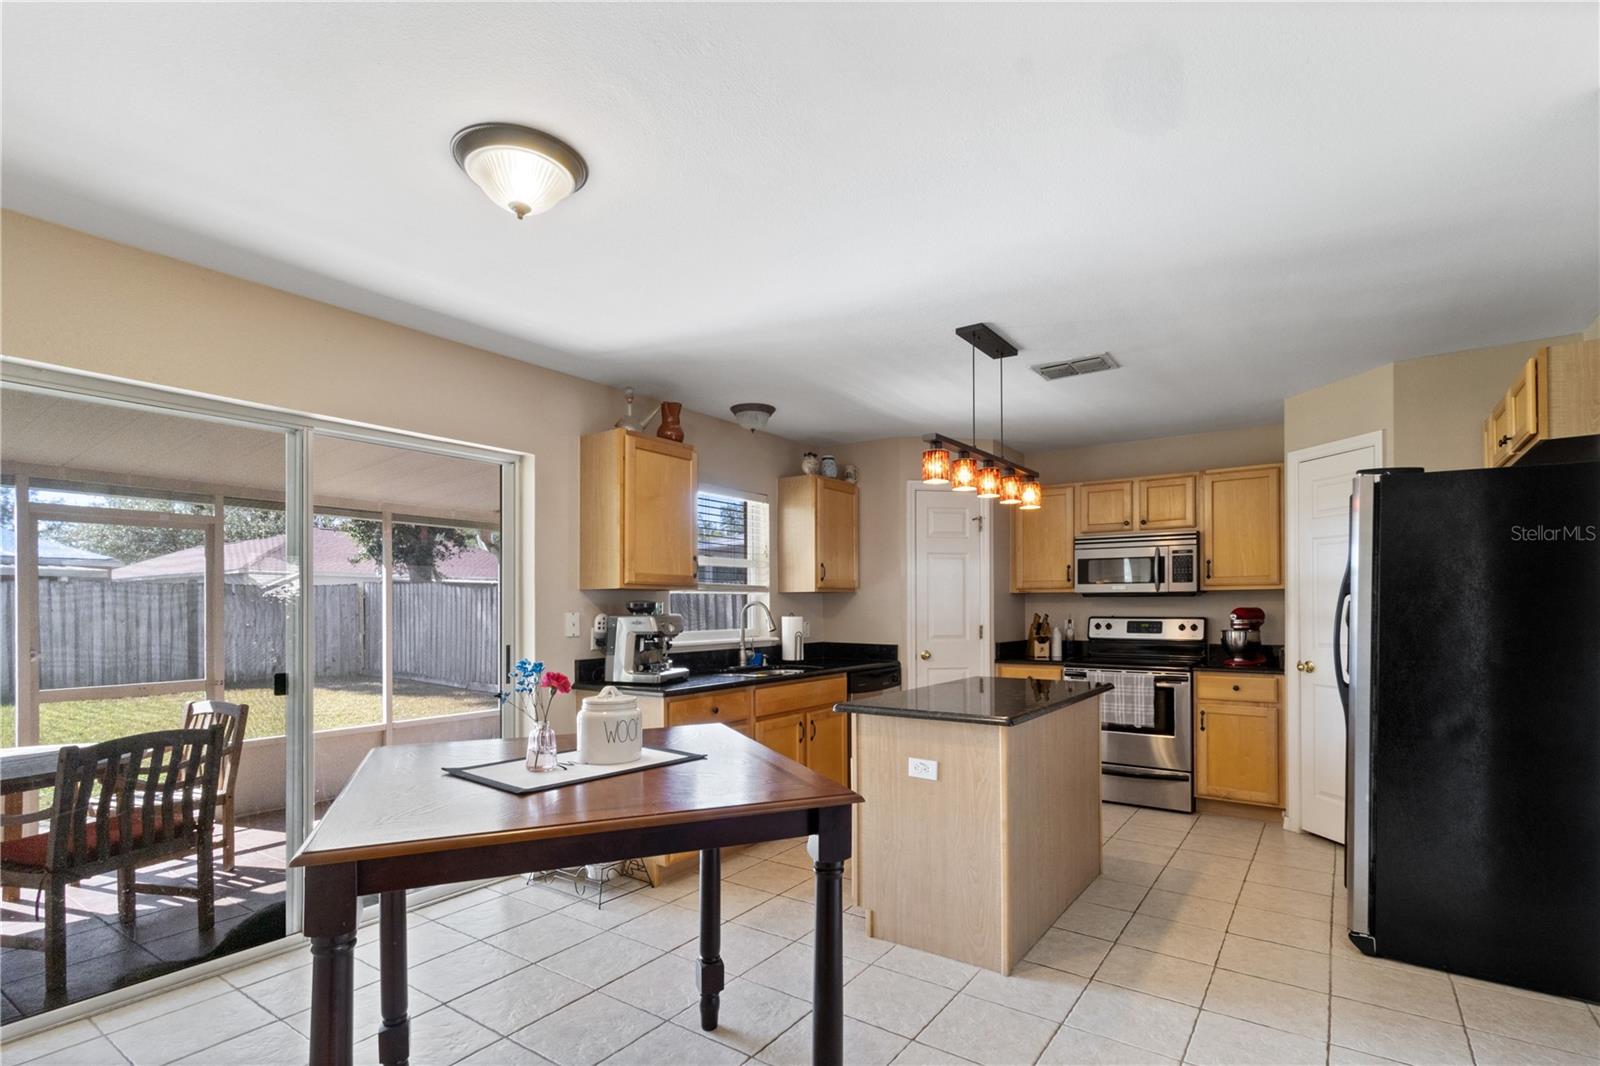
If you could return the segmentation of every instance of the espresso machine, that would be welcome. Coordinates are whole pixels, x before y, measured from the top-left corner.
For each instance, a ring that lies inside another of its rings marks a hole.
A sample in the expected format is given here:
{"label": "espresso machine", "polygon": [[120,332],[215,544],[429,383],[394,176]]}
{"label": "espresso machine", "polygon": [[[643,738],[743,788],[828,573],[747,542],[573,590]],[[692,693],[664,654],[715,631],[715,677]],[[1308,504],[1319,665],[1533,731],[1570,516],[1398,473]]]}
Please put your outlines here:
{"label": "espresso machine", "polygon": [[1222,642],[1227,654],[1223,662],[1224,667],[1243,668],[1263,665],[1267,659],[1261,644],[1260,631],[1265,620],[1265,614],[1261,609],[1250,607],[1237,607],[1229,614],[1229,626],[1222,634]]}
{"label": "espresso machine", "polygon": [[686,667],[672,665],[670,650],[672,642],[684,629],[684,617],[673,614],[635,611],[636,604],[629,603],[630,614],[609,619],[605,639],[605,680],[610,683],[660,685],[682,680],[690,674]]}

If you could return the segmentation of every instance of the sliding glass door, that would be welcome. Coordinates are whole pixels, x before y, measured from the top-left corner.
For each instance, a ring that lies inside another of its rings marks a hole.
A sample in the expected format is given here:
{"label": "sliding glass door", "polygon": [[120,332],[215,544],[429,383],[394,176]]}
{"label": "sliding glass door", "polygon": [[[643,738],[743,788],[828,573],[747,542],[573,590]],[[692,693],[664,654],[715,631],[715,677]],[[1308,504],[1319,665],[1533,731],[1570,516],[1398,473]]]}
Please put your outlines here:
{"label": "sliding glass door", "polygon": [[[132,914],[119,913],[116,872],[87,875],[66,887],[65,992],[47,980],[48,906],[35,916],[36,889],[7,888],[2,906],[7,936],[0,996],[8,1022],[154,977],[167,963],[197,960],[226,942],[231,951],[297,931],[301,878],[286,863],[369,750],[378,745],[500,735],[497,690],[516,615],[502,556],[517,479],[512,456],[123,386],[7,363],[0,398],[0,757],[5,760],[5,855],[26,857],[44,847],[52,828],[50,775],[57,749],[182,727],[191,706],[209,700],[247,706],[244,746],[231,772],[231,819],[219,812],[213,851],[215,924],[202,930],[193,898],[138,893]],[[193,850],[141,864],[136,879],[201,892],[203,878]],[[45,771],[30,780],[12,772],[42,754]]]}

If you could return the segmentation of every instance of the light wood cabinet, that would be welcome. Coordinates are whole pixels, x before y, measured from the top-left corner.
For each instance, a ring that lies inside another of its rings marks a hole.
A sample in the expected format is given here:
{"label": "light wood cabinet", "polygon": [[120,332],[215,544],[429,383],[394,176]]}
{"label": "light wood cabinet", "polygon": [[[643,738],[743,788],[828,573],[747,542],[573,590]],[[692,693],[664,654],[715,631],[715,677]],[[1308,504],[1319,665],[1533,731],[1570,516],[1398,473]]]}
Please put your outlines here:
{"label": "light wood cabinet", "polygon": [[1206,471],[1201,474],[1202,504],[1200,549],[1204,559],[1200,579],[1201,589],[1282,588],[1282,463],[1265,465]]}
{"label": "light wood cabinet", "polygon": [[1247,678],[1196,673],[1195,746],[1196,796],[1274,807],[1282,806],[1282,767],[1280,678],[1257,675]]}
{"label": "light wood cabinet", "polygon": [[1191,529],[1196,527],[1196,496],[1197,474],[1187,473],[1150,478],[1142,478],[1135,481],[1134,489],[1138,528],[1142,531],[1173,529]]}
{"label": "light wood cabinet", "polygon": [[1061,681],[1063,677],[1063,667],[1058,664],[1041,663],[1034,665],[1011,663],[1000,663],[995,666],[996,677],[1019,678],[1053,681]]}
{"label": "light wood cabinet", "polygon": [[1040,509],[1030,514],[1014,516],[1011,521],[1011,591],[1018,592],[1072,591],[1074,585],[1073,539],[1074,485],[1053,485],[1043,487]]}
{"label": "light wood cabinet", "polygon": [[1196,524],[1196,473],[1181,473],[1149,477],[1085,483],[1077,486],[1077,516],[1076,531],[1081,534],[1148,531],[1194,528]]}
{"label": "light wood cabinet", "polygon": [[848,715],[835,712],[830,708],[809,710],[806,715],[807,733],[804,763],[812,769],[842,785],[849,785],[849,744]]}
{"label": "light wood cabinet", "polygon": [[1600,434],[1600,340],[1542,348],[1526,362],[1484,422],[1484,466],[1493,467],[1514,464],[1536,446],[1548,441]]}
{"label": "light wood cabinet", "polygon": [[1130,479],[1083,483],[1076,487],[1076,533],[1085,534],[1131,531],[1134,523],[1134,481]]}
{"label": "light wood cabinet", "polygon": [[760,743],[797,762],[805,763],[806,713],[791,713],[756,719],[754,727],[754,738]]}
{"label": "light wood cabinet", "polygon": [[784,592],[850,591],[858,588],[858,509],[856,484],[816,475],[800,475],[779,480],[778,527],[778,589]]}
{"label": "light wood cabinet", "polygon": [[721,723],[748,732],[752,715],[751,687],[722,690],[699,696],[679,697],[667,700],[665,708],[665,721],[668,726]]}
{"label": "light wood cabinet", "polygon": [[833,706],[847,698],[847,682],[842,676],[753,687],[754,726],[752,736],[760,743],[842,784],[849,784],[849,747],[848,716],[833,712]]}
{"label": "light wood cabinet", "polygon": [[580,587],[587,589],[666,588],[692,586],[695,581],[695,498],[697,487],[696,451],[689,445],[615,429],[582,437],[580,455]]}

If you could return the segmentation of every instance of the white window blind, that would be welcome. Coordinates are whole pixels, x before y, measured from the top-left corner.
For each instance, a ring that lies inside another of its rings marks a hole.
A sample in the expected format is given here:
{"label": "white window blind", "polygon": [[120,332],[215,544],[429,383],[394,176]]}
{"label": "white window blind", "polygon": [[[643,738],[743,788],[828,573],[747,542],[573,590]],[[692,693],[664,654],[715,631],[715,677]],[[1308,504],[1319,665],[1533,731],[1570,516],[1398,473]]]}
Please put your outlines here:
{"label": "white window blind", "polygon": [[[686,633],[702,642],[737,639],[743,607],[754,599],[766,604],[770,577],[769,506],[766,499],[711,492],[699,492],[696,499],[697,588],[669,592],[668,610],[684,616]],[[769,634],[757,632],[752,635],[764,638]]]}

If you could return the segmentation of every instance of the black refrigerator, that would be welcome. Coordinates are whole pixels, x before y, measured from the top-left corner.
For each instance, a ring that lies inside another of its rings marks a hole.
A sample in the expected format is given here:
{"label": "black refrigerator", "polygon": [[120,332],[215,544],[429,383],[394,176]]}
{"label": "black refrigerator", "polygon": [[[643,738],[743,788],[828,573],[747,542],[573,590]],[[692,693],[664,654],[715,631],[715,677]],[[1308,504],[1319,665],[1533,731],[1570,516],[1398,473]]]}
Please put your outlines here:
{"label": "black refrigerator", "polygon": [[1600,463],[1426,473],[1412,470],[1363,471],[1353,481],[1349,564],[1334,616],[1336,668],[1347,724],[1346,853],[1350,938],[1364,953],[1555,994],[1600,1000]]}

